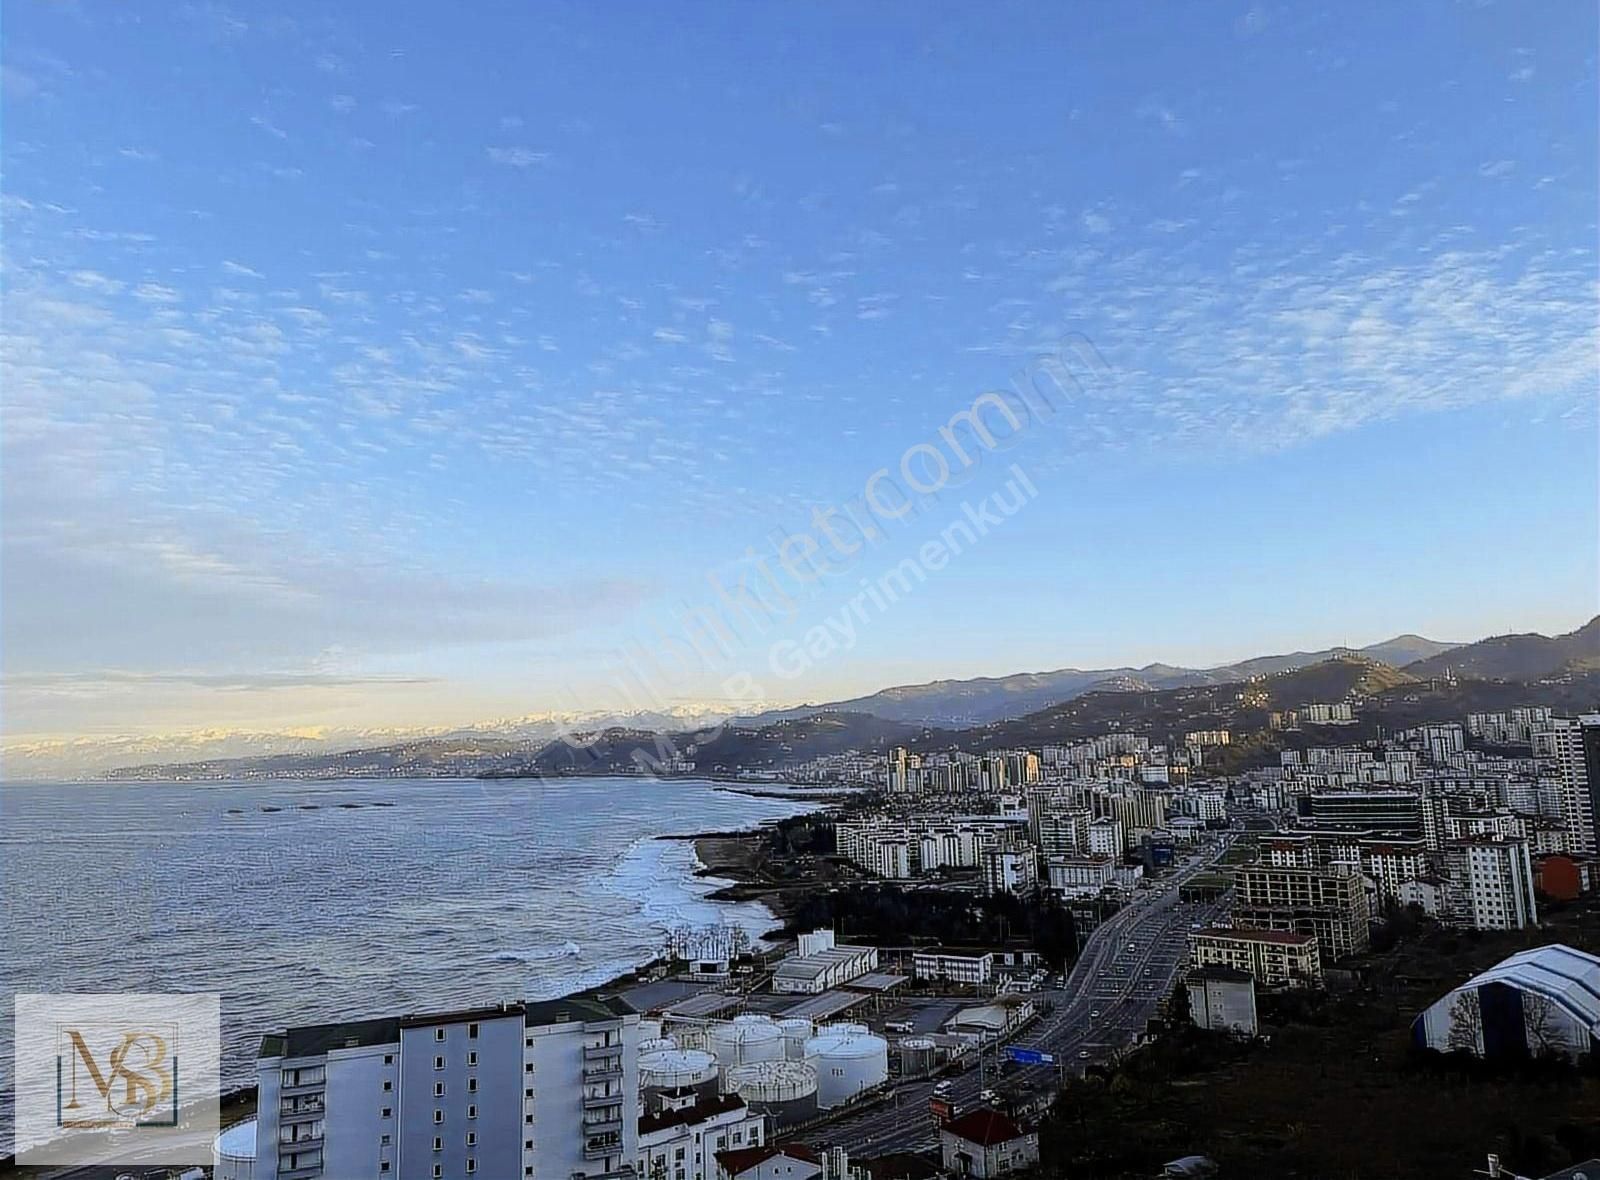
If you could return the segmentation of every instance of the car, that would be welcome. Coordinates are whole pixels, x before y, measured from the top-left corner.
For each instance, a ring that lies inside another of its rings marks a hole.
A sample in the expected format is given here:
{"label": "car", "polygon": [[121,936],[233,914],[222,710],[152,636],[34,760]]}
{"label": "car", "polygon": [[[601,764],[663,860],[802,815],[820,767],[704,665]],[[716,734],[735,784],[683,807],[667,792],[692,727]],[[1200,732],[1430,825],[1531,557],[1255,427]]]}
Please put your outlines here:
{"label": "car", "polygon": [[1000,1101],[999,1095],[994,1089],[984,1089],[979,1096],[979,1102],[988,1105],[998,1105]]}
{"label": "car", "polygon": [[1090,1019],[1099,1019],[1101,1015],[1100,1009],[1092,1009],[1090,1013]]}
{"label": "car", "polygon": [[935,1084],[933,1088],[933,1093],[937,1096],[942,1096],[947,1095],[950,1091],[952,1086],[951,1082],[946,1079]]}
{"label": "car", "polygon": [[1080,1049],[1078,1055],[1079,1059],[1085,1060],[1090,1058],[1091,1055],[1088,1049]]}

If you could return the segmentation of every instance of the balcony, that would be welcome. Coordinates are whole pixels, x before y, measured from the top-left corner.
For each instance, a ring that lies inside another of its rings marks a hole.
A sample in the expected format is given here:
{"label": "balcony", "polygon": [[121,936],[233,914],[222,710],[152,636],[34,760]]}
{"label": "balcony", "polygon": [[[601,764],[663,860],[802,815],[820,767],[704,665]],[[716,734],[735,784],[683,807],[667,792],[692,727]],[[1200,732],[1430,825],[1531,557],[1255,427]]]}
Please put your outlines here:
{"label": "balcony", "polygon": [[280,1105],[280,1119],[284,1121],[322,1117],[324,1113],[324,1104],[321,1094],[313,1097],[303,1097],[296,1099],[286,1099]]}
{"label": "balcony", "polygon": [[620,1135],[623,1126],[620,1114],[584,1119],[583,1124],[583,1130],[587,1138],[592,1141],[597,1136]]}
{"label": "balcony", "polygon": [[285,1127],[279,1133],[280,1154],[285,1150],[293,1151],[320,1148],[324,1141],[324,1132],[320,1129],[314,1134],[303,1135],[295,1137],[293,1133],[293,1128]]}
{"label": "balcony", "polygon": [[303,1081],[296,1085],[282,1084],[279,1091],[280,1096],[287,1097],[324,1092],[326,1084],[324,1078],[319,1077],[314,1080]]}
{"label": "balcony", "polygon": [[620,1133],[604,1134],[591,1134],[586,1135],[583,1154],[586,1159],[599,1159],[622,1152],[622,1141]]}
{"label": "balcony", "polygon": [[585,1061],[598,1061],[613,1057],[620,1057],[624,1047],[619,1043],[613,1044],[601,1044],[585,1045],[583,1051]]}
{"label": "balcony", "polygon": [[583,1107],[587,1110],[601,1109],[613,1106],[623,1105],[624,1099],[621,1093],[585,1093],[583,1097]]}
{"label": "balcony", "polygon": [[606,1062],[585,1065],[582,1071],[582,1078],[587,1082],[622,1078],[624,1072],[620,1056]]}

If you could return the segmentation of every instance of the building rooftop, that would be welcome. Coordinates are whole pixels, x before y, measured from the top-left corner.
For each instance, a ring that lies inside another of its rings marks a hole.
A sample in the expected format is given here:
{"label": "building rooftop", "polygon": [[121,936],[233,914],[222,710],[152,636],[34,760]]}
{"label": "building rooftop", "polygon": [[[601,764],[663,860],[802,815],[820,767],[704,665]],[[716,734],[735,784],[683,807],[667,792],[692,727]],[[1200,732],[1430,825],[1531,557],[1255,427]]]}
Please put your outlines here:
{"label": "building rooftop", "polygon": [[1196,933],[1194,937],[1221,937],[1235,940],[1301,946],[1313,942],[1316,936],[1292,932],[1246,927],[1210,927]]}
{"label": "building rooftop", "polygon": [[333,1050],[399,1043],[399,1018],[378,1018],[299,1027],[263,1036],[260,1057],[281,1057],[292,1058],[318,1056]]}
{"label": "building rooftop", "polygon": [[947,1123],[943,1129],[959,1138],[985,1147],[1000,1145],[1021,1137],[1024,1133],[1009,1117],[999,1111],[988,1108],[978,1108]]}
{"label": "building rooftop", "polygon": [[616,1021],[637,1011],[620,996],[572,996],[553,1000],[530,1002],[524,1005],[526,1025],[530,1027],[571,1021],[598,1022]]}
{"label": "building rooftop", "polygon": [[759,1147],[726,1150],[716,1153],[715,1157],[718,1163],[729,1176],[735,1176],[768,1160],[780,1155],[812,1164],[820,1164],[820,1158],[814,1150],[798,1144],[784,1145],[767,1144]]}
{"label": "building rooftop", "polygon": [[638,1132],[641,1136],[673,1127],[698,1123],[718,1115],[747,1110],[745,1100],[736,1094],[728,1094],[709,1100],[698,1100],[692,1105],[676,1110],[663,1110],[654,1114],[647,1114],[639,1117],[637,1126]]}
{"label": "building rooftop", "polygon": [[465,1009],[303,1026],[263,1035],[259,1056],[296,1058],[322,1055],[334,1050],[399,1043],[401,1029],[521,1016],[528,1027],[566,1022],[612,1022],[636,1011],[620,997],[575,996],[546,1001],[509,1003]]}

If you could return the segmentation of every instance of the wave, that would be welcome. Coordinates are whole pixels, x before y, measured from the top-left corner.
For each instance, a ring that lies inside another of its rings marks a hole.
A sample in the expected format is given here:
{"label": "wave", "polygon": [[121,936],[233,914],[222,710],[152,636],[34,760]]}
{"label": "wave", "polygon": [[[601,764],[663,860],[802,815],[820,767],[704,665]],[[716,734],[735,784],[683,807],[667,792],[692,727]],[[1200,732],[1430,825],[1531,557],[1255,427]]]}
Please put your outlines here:
{"label": "wave", "polygon": [[502,952],[492,956],[492,961],[499,963],[528,963],[543,962],[555,959],[578,958],[583,953],[580,945],[574,941],[568,940],[557,945],[541,947],[519,952],[515,951]]}

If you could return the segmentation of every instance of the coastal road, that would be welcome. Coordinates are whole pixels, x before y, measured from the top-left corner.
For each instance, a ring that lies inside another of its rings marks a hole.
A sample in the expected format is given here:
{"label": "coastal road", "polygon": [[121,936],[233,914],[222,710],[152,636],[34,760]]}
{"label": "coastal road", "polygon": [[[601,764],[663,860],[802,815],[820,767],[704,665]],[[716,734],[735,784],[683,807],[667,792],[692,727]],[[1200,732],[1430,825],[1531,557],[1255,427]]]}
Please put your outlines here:
{"label": "coastal road", "polygon": [[[1215,845],[1102,923],[1089,938],[1062,988],[1037,994],[1037,1000],[1053,1008],[1010,1043],[1054,1055],[1056,1065],[1012,1067],[1002,1074],[1003,1049],[986,1048],[978,1066],[950,1080],[948,1096],[958,1111],[973,1108],[985,1088],[1035,1092],[1057,1089],[1067,1072],[1080,1073],[1088,1066],[1128,1047],[1142,1032],[1160,1004],[1170,993],[1187,955],[1187,936],[1192,925],[1212,922],[1229,903],[1188,904],[1178,901],[1178,885],[1209,868],[1231,848],[1236,835],[1225,832]],[[898,1086],[884,1102],[801,1135],[808,1144],[843,1147],[864,1157],[897,1151],[916,1151],[937,1145],[937,1127],[928,1106],[935,1083],[922,1080]]]}

